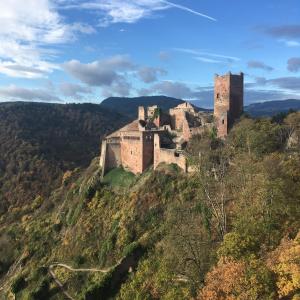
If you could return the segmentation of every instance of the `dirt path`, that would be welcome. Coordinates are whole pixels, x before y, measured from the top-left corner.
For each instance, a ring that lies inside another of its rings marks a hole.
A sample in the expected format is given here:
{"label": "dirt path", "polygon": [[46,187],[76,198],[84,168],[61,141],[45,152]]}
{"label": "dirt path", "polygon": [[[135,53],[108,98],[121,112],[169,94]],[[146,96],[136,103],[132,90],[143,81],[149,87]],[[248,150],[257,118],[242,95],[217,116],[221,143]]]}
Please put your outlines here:
{"label": "dirt path", "polygon": [[53,279],[54,281],[61,290],[66,297],[71,300],[75,300],[66,290],[63,283],[57,278],[54,272],[54,268],[57,267],[61,267],[66,269],[72,272],[100,272],[104,274],[108,273],[122,262],[123,258],[119,260],[116,265],[113,266],[105,269],[89,268],[74,268],[66,264],[62,263],[52,263],[49,267],[48,269],[49,273]]}
{"label": "dirt path", "polygon": [[64,295],[69,299],[71,300],[75,300],[66,290],[64,287],[64,285],[61,281],[60,282],[57,278],[53,270],[53,267],[57,266],[54,264],[52,265],[50,265],[48,270],[50,275],[53,279],[56,284],[61,290]]}
{"label": "dirt path", "polygon": [[108,268],[106,269],[88,268],[74,268],[68,265],[61,263],[53,263],[55,264],[51,264],[49,268],[52,268],[57,266],[62,267],[69,270],[69,271],[76,272],[95,272],[108,273],[113,267]]}

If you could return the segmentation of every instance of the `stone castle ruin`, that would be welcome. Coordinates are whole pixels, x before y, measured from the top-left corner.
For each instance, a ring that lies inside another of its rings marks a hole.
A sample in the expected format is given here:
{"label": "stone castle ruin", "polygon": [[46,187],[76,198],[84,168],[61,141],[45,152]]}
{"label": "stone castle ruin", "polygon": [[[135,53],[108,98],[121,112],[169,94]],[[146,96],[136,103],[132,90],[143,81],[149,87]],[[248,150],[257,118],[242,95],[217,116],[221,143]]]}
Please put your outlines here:
{"label": "stone castle ruin", "polygon": [[142,107],[138,107],[138,118],[129,124],[109,135],[102,141],[100,163],[103,175],[109,170],[121,166],[135,174],[143,173],[152,164],[155,170],[160,163],[175,164],[188,173],[187,161],[184,151],[185,147],[192,136],[200,134],[205,130],[215,127],[219,138],[225,138],[233,124],[235,120],[239,118],[243,111],[243,73],[236,75],[229,73],[222,76],[216,75],[215,80],[214,103],[214,113],[204,112],[199,111],[189,103],[185,102],[171,109],[167,112],[162,111],[158,106]]}

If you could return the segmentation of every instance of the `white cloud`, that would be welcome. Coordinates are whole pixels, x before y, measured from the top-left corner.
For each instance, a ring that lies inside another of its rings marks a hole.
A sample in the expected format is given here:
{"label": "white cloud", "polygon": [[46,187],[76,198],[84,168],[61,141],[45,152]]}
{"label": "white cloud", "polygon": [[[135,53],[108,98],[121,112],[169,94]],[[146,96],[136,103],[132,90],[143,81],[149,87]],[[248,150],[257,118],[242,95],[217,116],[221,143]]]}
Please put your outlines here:
{"label": "white cloud", "polygon": [[92,1],[87,1],[83,3],[82,2],[72,1],[71,2],[67,1],[65,7],[70,9],[75,8],[85,9],[90,10],[97,10],[101,11],[104,15],[100,22],[100,26],[107,26],[114,23],[134,23],[138,21],[143,18],[151,16],[155,12],[169,9],[174,8],[182,10],[212,21],[216,21],[216,19],[212,17],[205,14],[199,12],[188,7],[164,0],[100,0],[96,1],[94,0]]}
{"label": "white cloud", "polygon": [[196,57],[195,58],[195,59],[203,62],[210,63],[223,63],[222,61],[210,58],[198,56]]}
{"label": "white cloud", "polygon": [[212,63],[226,63],[240,61],[240,58],[234,56],[230,56],[222,54],[214,53],[200,50],[196,49],[182,48],[173,48],[173,51],[189,54],[194,56],[195,59],[203,62]]}
{"label": "white cloud", "polygon": [[0,96],[5,98],[1,100],[10,101],[20,100],[25,101],[30,101],[61,102],[61,99],[54,95],[53,96],[53,92],[48,90],[48,89],[37,88],[33,89],[18,87],[14,85],[8,85],[10,86],[0,88]]}
{"label": "white cloud", "polygon": [[58,44],[65,43],[75,38],[77,32],[88,34],[95,32],[91,26],[79,23],[71,24],[66,24],[57,11],[52,0],[28,0],[24,1],[16,0],[1,0],[0,19],[0,72],[9,76],[18,77],[34,78],[41,77],[57,68],[57,66],[49,61],[53,55],[49,47]]}
{"label": "white cloud", "polygon": [[198,98],[198,94],[197,90],[193,89],[189,86],[186,84],[182,82],[170,81],[163,81],[153,85],[147,89],[141,89],[139,92],[140,95],[152,95],[159,94],[182,99],[196,99]]}
{"label": "white cloud", "polygon": [[247,64],[248,68],[256,69],[260,69],[265,71],[269,71],[269,72],[274,70],[274,68],[261,61],[253,60],[249,60]]}
{"label": "white cloud", "polygon": [[217,21],[216,19],[212,17],[207,15],[194,10],[185,6],[181,5],[168,1],[166,1],[162,0],[162,2],[167,4],[171,6],[172,7],[180,9],[196,15],[201,17],[206,18],[212,21]]}
{"label": "white cloud", "polygon": [[105,96],[113,94],[117,94],[123,96],[128,96],[130,93],[131,85],[128,81],[128,72],[135,72],[137,66],[133,64],[130,60],[128,56],[124,55],[117,55],[112,57],[100,60],[85,64],[77,60],[72,60],[65,63],[63,65],[64,70],[68,72],[72,76],[88,86],[97,87],[101,87],[102,91]]}
{"label": "white cloud", "polygon": [[284,40],[280,39],[282,40],[278,40],[283,43],[288,47],[300,47],[300,42],[293,40]]}
{"label": "white cloud", "polygon": [[163,69],[159,68],[147,67],[143,67],[138,70],[138,77],[145,83],[151,83],[157,81],[159,75],[166,75],[167,73],[168,72]]}
{"label": "white cloud", "polygon": [[128,55],[116,55],[104,59],[95,61],[88,63],[82,63],[77,60],[72,60],[67,62],[62,65],[63,69],[74,78],[86,85],[92,87],[100,87],[104,96],[108,97],[113,95],[128,96],[132,90],[132,86],[130,82],[130,78],[137,78],[144,83],[152,83],[158,80],[159,76],[167,74],[167,71],[161,68],[155,67],[142,66],[133,63]]}
{"label": "white cloud", "polygon": [[106,59],[85,64],[82,63],[77,60],[73,60],[66,62],[63,66],[64,69],[75,78],[88,85],[93,86],[112,86],[115,82],[120,81],[120,78],[124,76],[119,72],[126,71],[134,69],[135,67],[130,61],[128,56],[122,55],[117,55]]}
{"label": "white cloud", "polygon": [[60,86],[60,90],[64,96],[69,97],[76,99],[82,99],[82,95],[85,94],[90,94],[92,93],[92,89],[90,87],[82,86],[78,84],[63,82]]}

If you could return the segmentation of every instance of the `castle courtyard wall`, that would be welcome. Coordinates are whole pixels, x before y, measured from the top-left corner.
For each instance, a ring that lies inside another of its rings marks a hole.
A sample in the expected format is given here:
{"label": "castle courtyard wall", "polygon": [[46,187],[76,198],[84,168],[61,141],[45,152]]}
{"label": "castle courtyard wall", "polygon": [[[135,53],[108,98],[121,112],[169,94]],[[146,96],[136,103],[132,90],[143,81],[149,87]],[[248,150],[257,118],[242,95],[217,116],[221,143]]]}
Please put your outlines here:
{"label": "castle courtyard wall", "polygon": [[171,164],[175,164],[179,166],[184,172],[187,172],[187,165],[186,158],[183,154],[175,153],[177,152],[173,149],[167,149],[161,148],[155,153],[156,157],[155,160],[154,169],[156,169],[159,164],[162,163]]}
{"label": "castle courtyard wall", "polygon": [[172,164],[173,163],[177,165],[185,172],[187,172],[187,163],[186,158],[183,154],[179,153],[176,152],[175,149],[169,149],[161,148],[160,145],[160,138],[158,134],[155,134],[154,139],[154,169],[156,169],[160,163]]}

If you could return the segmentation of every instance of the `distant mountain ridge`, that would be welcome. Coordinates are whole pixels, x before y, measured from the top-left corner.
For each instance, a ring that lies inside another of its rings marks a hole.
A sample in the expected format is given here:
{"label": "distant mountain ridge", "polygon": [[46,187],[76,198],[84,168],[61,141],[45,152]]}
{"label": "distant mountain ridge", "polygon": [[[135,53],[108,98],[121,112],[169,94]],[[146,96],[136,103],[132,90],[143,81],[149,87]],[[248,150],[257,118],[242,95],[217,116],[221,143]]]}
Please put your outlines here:
{"label": "distant mountain ridge", "polygon": [[[137,112],[138,106],[148,106],[157,105],[163,109],[163,110],[167,110],[180,104],[185,101],[180,99],[170,97],[162,96],[148,96],[146,97],[123,98],[121,97],[111,97],[104,100],[100,105],[100,106],[127,116],[134,120],[137,116]],[[281,112],[288,112],[289,110],[293,110],[297,111],[300,110],[300,100],[294,99],[289,99],[285,100],[278,100],[255,103],[245,106],[244,110],[253,117],[270,117],[277,114]],[[203,102],[200,100],[190,100],[192,101],[187,101],[200,110],[205,111],[213,111],[213,109],[205,108],[202,107]]]}
{"label": "distant mountain ridge", "polygon": [[269,117],[277,114],[281,112],[288,112],[289,110],[293,110],[297,111],[300,110],[300,100],[294,99],[289,99],[285,100],[282,100],[268,101],[256,103],[251,104],[245,107],[245,111],[254,117]]}
{"label": "distant mountain ridge", "polygon": [[[141,106],[147,107],[148,106],[158,105],[162,110],[168,110],[186,101],[180,99],[164,96],[143,96],[141,97],[135,97],[131,98],[123,97],[111,97],[104,100],[100,103],[100,106],[125,115],[133,119],[137,118],[138,107]],[[201,110],[206,110],[201,108],[197,106]],[[190,103],[194,105],[193,101]]]}

